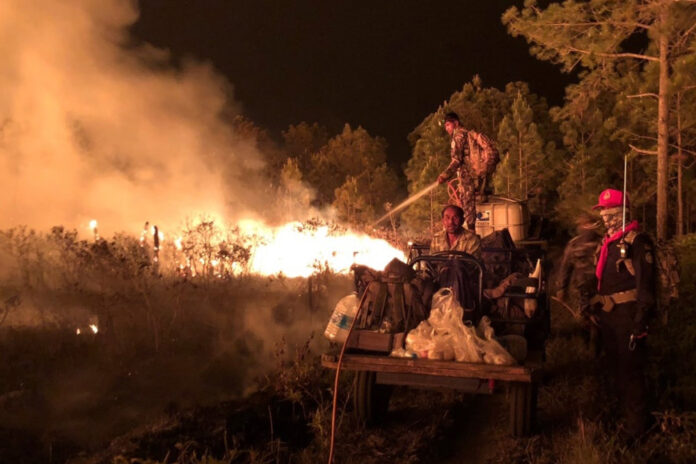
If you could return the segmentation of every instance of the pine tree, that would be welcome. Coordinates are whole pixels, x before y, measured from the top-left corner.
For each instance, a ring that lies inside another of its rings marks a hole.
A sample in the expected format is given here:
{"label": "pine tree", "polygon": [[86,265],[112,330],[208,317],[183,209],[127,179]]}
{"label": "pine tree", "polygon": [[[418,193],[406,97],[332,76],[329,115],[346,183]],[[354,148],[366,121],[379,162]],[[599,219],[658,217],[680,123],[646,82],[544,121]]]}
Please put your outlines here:
{"label": "pine tree", "polygon": [[308,181],[317,191],[317,199],[322,206],[334,202],[336,188],[341,187],[350,176],[356,177],[366,171],[372,170],[386,162],[386,142],[383,138],[370,136],[368,132],[360,126],[354,130],[346,123],[342,132],[333,138],[316,153],[312,155],[311,169],[307,174]]}
{"label": "pine tree", "polygon": [[511,114],[505,116],[500,124],[497,137],[499,150],[503,154],[501,162],[494,177],[494,185],[496,192],[514,198],[525,200],[529,198],[531,192],[535,191],[539,186],[541,162],[544,158],[543,147],[544,143],[539,134],[536,125],[533,120],[533,112],[522,96],[518,95],[511,109]]}
{"label": "pine tree", "polygon": [[[652,63],[656,65],[658,74],[657,87],[657,117],[654,123],[657,141],[657,238],[666,238],[667,233],[668,127],[671,75],[678,44],[692,41],[696,23],[696,3],[688,0],[595,0],[591,1],[567,0],[562,3],[552,3],[543,10],[535,0],[527,0],[522,10],[513,7],[506,11],[502,19],[513,36],[523,35],[532,44],[531,52],[539,58],[559,64],[567,72],[579,66],[586,69],[607,72],[607,78],[612,77],[617,66],[626,61],[638,61],[642,67]],[[649,45],[646,51],[636,52],[625,47],[636,36],[646,39]]]}

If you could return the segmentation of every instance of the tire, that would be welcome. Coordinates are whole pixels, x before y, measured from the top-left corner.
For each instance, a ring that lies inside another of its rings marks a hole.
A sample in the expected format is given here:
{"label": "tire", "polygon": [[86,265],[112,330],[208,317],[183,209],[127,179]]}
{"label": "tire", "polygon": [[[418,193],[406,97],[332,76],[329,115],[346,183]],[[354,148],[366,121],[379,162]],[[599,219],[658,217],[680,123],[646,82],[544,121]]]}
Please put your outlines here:
{"label": "tire", "polygon": [[354,407],[354,411],[359,421],[369,425],[376,423],[386,415],[388,409],[388,405],[392,390],[392,386],[376,384],[376,373],[372,371],[358,371],[354,385],[354,395],[353,399]]}
{"label": "tire", "polygon": [[513,437],[522,437],[529,434],[531,426],[533,399],[533,389],[531,385],[527,383],[517,382],[512,382],[510,385],[510,432]]}

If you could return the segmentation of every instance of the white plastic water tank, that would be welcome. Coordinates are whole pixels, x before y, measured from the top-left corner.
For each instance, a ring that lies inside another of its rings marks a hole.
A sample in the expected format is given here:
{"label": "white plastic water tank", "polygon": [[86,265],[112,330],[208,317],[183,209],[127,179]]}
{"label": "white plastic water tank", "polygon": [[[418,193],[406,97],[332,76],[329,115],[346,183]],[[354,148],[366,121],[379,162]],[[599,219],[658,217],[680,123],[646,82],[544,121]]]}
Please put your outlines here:
{"label": "white plastic water tank", "polygon": [[512,238],[516,242],[525,239],[529,224],[529,213],[526,203],[504,197],[490,196],[486,203],[477,203],[476,207],[477,213],[475,228],[477,234],[484,237],[494,232],[507,228]]}

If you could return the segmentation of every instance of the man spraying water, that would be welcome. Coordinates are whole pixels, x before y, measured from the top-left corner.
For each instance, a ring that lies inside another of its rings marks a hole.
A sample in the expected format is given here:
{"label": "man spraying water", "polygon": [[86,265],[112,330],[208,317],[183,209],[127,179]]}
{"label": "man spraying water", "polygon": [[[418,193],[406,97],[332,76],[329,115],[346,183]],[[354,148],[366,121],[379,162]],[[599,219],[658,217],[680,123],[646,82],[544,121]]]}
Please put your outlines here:
{"label": "man spraying water", "polygon": [[445,115],[444,128],[451,138],[450,151],[451,160],[449,166],[436,178],[439,184],[445,183],[456,175],[458,182],[456,189],[456,201],[463,210],[465,215],[465,222],[469,230],[473,231],[475,227],[476,213],[476,195],[484,196],[488,177],[493,173],[499,160],[499,155],[492,142],[485,135],[472,131],[467,131],[461,125],[457,113],[450,112]]}

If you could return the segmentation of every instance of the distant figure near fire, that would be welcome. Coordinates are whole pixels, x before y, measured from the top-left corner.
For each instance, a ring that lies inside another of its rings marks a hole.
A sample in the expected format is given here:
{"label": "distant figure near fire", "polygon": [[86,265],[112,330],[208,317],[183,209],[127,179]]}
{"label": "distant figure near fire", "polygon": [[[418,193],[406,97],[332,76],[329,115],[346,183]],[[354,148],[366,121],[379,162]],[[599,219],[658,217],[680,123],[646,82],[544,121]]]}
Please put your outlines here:
{"label": "distant figure near fire", "polygon": [[484,135],[473,131],[464,129],[460,124],[459,116],[453,112],[448,112],[445,117],[444,128],[451,137],[451,147],[450,151],[451,161],[447,168],[438,176],[437,181],[441,184],[449,180],[456,174],[458,179],[457,194],[457,201],[464,212],[464,218],[468,229],[473,231],[475,226],[476,210],[476,195],[485,196],[488,177],[493,173],[499,160],[499,156],[491,141]]}

